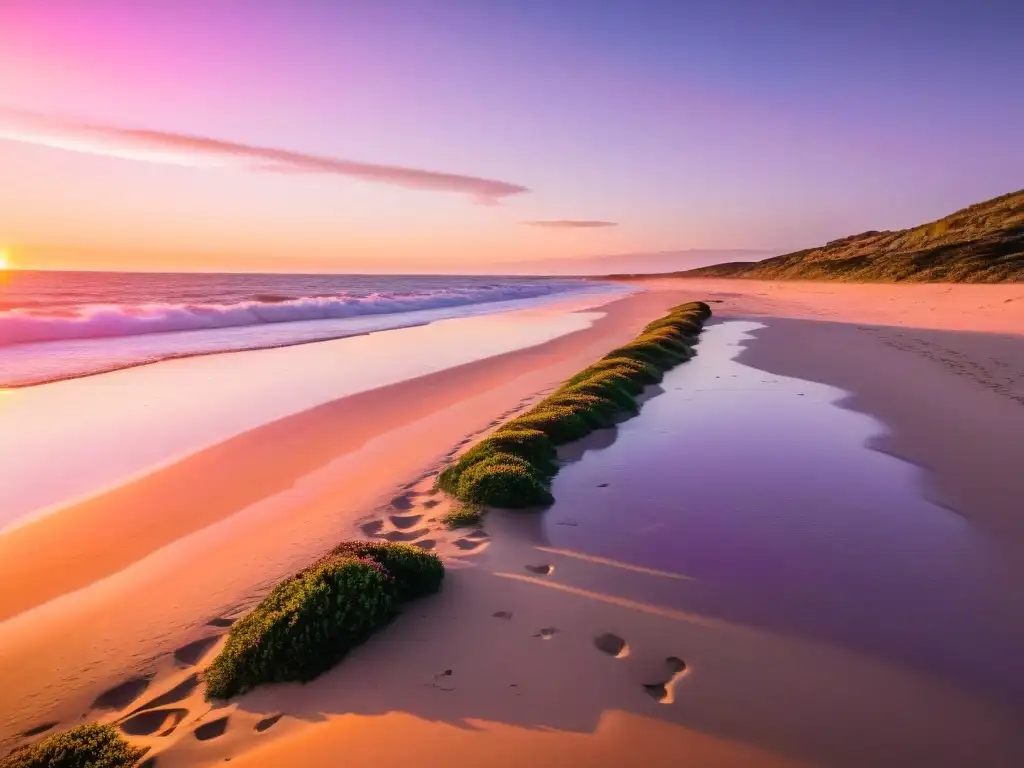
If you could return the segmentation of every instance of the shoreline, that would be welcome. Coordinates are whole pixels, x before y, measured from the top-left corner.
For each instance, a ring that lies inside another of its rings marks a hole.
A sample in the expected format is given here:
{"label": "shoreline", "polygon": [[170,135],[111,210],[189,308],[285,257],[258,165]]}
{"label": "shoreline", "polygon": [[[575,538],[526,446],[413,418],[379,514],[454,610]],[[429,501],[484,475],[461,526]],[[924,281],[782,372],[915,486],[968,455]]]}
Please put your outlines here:
{"label": "shoreline", "polygon": [[[914,754],[912,745],[928,745],[950,765],[969,765],[983,754],[965,751],[958,729],[991,742],[988,765],[1011,765],[1008,712],[939,680],[805,638],[793,637],[665,607],[700,585],[611,561],[545,549],[536,517],[489,515],[482,537],[437,537],[437,549],[452,563],[447,587],[315,683],[257,690],[224,708],[201,714],[194,696],[178,700],[199,723],[223,716],[232,724],[228,735],[207,744],[191,738],[189,729],[150,743],[164,747],[159,766],[185,766],[231,759],[244,765],[291,765],[300,754],[304,764],[330,766],[341,745],[354,765],[400,765],[432,753],[443,764],[473,763],[485,749],[493,765],[508,766],[547,760],[582,766],[643,753],[649,765],[674,765],[679,748],[706,765],[818,765],[841,729],[903,738],[891,759]],[[1000,361],[1024,342],[1024,324],[1007,311],[959,317],[933,311],[939,296],[915,313],[878,306],[878,296],[839,298],[829,285],[804,295],[774,288],[738,296],[729,281],[654,281],[638,299],[630,337],[656,313],[640,318],[640,305],[655,306],[651,297],[712,300],[717,321],[744,318],[770,319],[739,358],[759,370],[828,384],[850,393],[840,406],[871,414],[889,430],[881,440],[903,440],[902,457],[928,469],[940,499],[959,489],[977,509],[968,519],[988,532],[1015,529],[1011,514],[998,506],[998,493],[1020,488],[1010,462],[996,462],[985,482],[1000,481],[993,493],[965,485],[970,473],[923,459],[948,422],[925,417],[948,401],[969,406],[957,446],[1001,445],[1014,434],[1015,401],[961,372],[907,345],[892,347],[890,335],[955,322],[976,333],[955,349],[982,366],[992,328],[1010,337],[992,353]],[[489,381],[489,394],[436,412],[392,434],[374,438],[346,484],[332,471],[332,493],[346,492],[350,512],[339,515],[336,500],[304,503],[305,512],[269,510],[244,522],[236,514],[191,537],[190,552],[152,554],[191,563],[191,606],[201,605],[212,571],[202,563],[204,549],[235,565],[258,556],[247,546],[257,540],[280,547],[284,530],[316,523],[324,542],[345,528],[402,537],[406,518],[439,514],[422,469],[441,460],[545,392],[542,386],[514,399],[540,379],[554,385],[580,369],[565,359],[584,357],[566,341],[572,334],[551,343],[470,364],[474,383]],[[189,670],[168,661],[167,623],[178,628],[175,642],[211,636],[203,620],[229,620],[253,603],[224,601],[201,616],[174,609],[150,616],[149,627],[164,634],[161,644],[131,642],[131,626],[115,639],[136,662],[118,667],[103,660],[92,682],[51,676],[50,695],[65,696],[76,686],[94,693],[134,671],[155,670],[152,693],[185,680]],[[68,615],[116,622],[117,612],[102,610],[133,592],[177,600],[186,595],[157,578],[118,589],[105,582],[0,625],[0,642],[6,642],[10,625],[24,618],[21,641],[45,642]],[[597,640],[600,627],[629,642],[622,662],[577,646]],[[636,696],[641,683],[662,680],[668,694],[679,683],[680,695],[669,708]],[[441,425],[452,437],[447,448],[394,461],[395,449],[414,440],[439,446]],[[285,546],[291,553],[276,564],[259,563],[264,574],[306,557],[317,537]],[[384,490],[383,464],[399,486],[391,502],[358,489],[366,481]],[[884,764],[866,743],[836,765]],[[686,674],[663,679],[665,660],[680,653],[687,662]],[[875,413],[896,402],[913,417],[891,422]],[[879,705],[875,714],[849,709],[848,695]],[[593,327],[587,351],[615,346]],[[406,736],[379,756],[380,740],[397,729]],[[831,693],[812,683],[838,674],[843,683]],[[251,728],[282,713],[270,732],[253,737]],[[932,378],[934,394],[901,399]],[[887,385],[863,396],[882,366]],[[30,694],[27,676],[15,675],[13,691]],[[455,669],[449,688],[436,682],[446,666]],[[80,693],[67,715],[87,707],[89,694]],[[526,360],[533,364],[526,382],[513,374]],[[427,390],[467,384],[464,374]],[[953,727],[937,734],[928,713]],[[470,408],[479,416],[475,430],[466,428]],[[1010,390],[1024,381],[1012,368]],[[872,333],[858,326],[875,323],[882,330]],[[604,325],[629,325],[622,315]],[[484,426],[483,413],[501,415]],[[35,644],[25,642],[23,664]],[[33,702],[41,714],[46,696]],[[532,571],[545,561],[552,571]]]}
{"label": "shoreline", "polygon": [[[150,664],[207,619],[223,614],[243,598],[254,601],[253,585],[267,584],[322,550],[370,510],[386,502],[395,486],[441,460],[452,446],[527,402],[619,343],[632,339],[637,329],[684,294],[670,291],[645,291],[603,305],[591,326],[538,345],[480,360],[320,406],[250,431],[142,478],[0,536],[0,577],[31,588],[4,595],[0,641],[6,650],[0,672],[8,685],[3,708],[10,718],[0,728],[3,741],[36,723],[36,713],[23,705],[43,689],[62,691],[39,710],[53,707],[66,718],[84,706],[119,668],[127,678]],[[194,522],[171,515],[160,520],[165,530],[150,531],[145,518],[136,519],[135,509],[176,509],[176,488],[190,488],[204,502],[185,509]],[[252,493],[250,482],[263,476],[269,466],[285,474],[279,486]],[[202,557],[223,546],[222,560],[236,564],[230,575]],[[106,541],[96,531],[119,530],[132,525],[140,539],[120,537]],[[170,605],[130,604],[156,588]],[[361,446],[355,454],[338,453],[339,436]],[[209,499],[225,496],[223,511],[210,514]],[[103,628],[111,623],[122,627],[116,638]],[[58,567],[69,560],[81,565],[79,570]],[[300,475],[319,468],[293,488]],[[406,410],[388,415],[396,402]],[[392,419],[382,431],[381,419]],[[257,551],[268,559],[258,563]]]}

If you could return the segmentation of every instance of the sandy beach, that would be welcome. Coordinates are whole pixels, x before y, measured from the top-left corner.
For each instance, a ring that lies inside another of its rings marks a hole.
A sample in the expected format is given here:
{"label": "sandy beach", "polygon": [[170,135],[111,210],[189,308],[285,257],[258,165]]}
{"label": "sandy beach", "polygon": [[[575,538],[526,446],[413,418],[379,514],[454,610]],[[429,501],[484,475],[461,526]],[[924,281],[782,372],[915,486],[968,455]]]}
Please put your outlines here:
{"label": "sandy beach", "polygon": [[[201,366],[218,366],[218,386],[275,394],[247,381],[240,368],[261,355],[341,355],[350,344],[371,344],[380,360],[402,359],[406,349],[441,343],[491,350],[427,370],[410,362],[387,383],[294,407],[247,429],[212,430],[196,450],[175,443],[159,465],[92,474],[104,488],[46,500],[47,514],[0,532],[0,579],[11,587],[0,598],[0,751],[84,721],[117,723],[132,743],[151,748],[148,766],[291,766],[376,765],[1012,766],[1024,764],[1024,666],[1016,653],[1024,639],[1024,521],[1019,502],[1024,486],[1024,287],[1017,285],[866,285],[651,279],[634,295],[437,324],[308,346],[162,363],[122,372],[143,380],[173,368],[184,382]],[[448,531],[438,520],[451,503],[432,490],[433,479],[449,458],[681,301],[709,300],[715,314],[692,360],[670,374],[634,419],[566,450],[552,508],[541,515],[490,512],[479,529]],[[230,625],[276,582],[343,538],[369,536],[416,543],[440,553],[449,572],[442,593],[410,606],[394,624],[313,683],[262,687],[222,706],[204,703],[200,676]],[[216,380],[208,367],[192,386]]]}

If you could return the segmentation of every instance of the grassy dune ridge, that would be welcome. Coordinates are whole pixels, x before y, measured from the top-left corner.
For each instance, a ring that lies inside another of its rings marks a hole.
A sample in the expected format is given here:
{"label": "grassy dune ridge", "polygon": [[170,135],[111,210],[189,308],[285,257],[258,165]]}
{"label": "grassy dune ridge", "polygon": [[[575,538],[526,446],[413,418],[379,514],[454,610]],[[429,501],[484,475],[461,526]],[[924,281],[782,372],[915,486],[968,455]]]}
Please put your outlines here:
{"label": "grassy dune ridge", "polygon": [[954,282],[987,283],[1024,281],[1024,189],[970,206],[935,221],[899,231],[869,231],[832,241],[824,245],[755,262],[732,262],[670,274],[682,277],[720,278],[744,278],[766,280],[829,280],[855,282]]}
{"label": "grassy dune ridge", "polygon": [[556,446],[580,439],[596,429],[605,428],[636,414],[640,408],[636,399],[646,386],[661,381],[663,372],[693,357],[692,345],[712,311],[705,302],[692,302],[677,306],[667,315],[649,324],[636,339],[609,352],[604,358],[570,379],[552,394],[526,413],[509,421],[496,432],[477,444],[439,475],[437,487],[474,508],[485,506],[513,509],[548,506],[554,501],[549,486],[558,469]]}

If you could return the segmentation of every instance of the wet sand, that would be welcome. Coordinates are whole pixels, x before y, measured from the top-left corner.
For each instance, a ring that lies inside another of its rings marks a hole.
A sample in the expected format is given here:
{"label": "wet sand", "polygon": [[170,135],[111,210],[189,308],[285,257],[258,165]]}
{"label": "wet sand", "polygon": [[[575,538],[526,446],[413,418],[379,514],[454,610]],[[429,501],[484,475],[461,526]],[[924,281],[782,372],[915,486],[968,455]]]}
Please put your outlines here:
{"label": "wet sand", "polygon": [[[1,624],[7,736],[57,720],[65,728],[82,716],[120,722],[135,742],[153,747],[159,767],[223,763],[266,766],[351,764],[543,765],[1019,765],[1024,758],[1018,666],[1010,656],[1019,626],[1011,597],[1020,594],[1018,521],[1005,494],[1020,496],[1019,459],[1024,288],[1005,286],[778,286],[736,281],[653,281],[644,295],[622,301],[592,328],[541,346],[470,366],[429,390],[468,398],[367,443],[335,464],[319,486],[307,474],[297,488],[306,498],[260,502],[141,560],[112,577]],[[710,331],[698,358],[674,372],[636,420],[592,439],[555,481],[556,506],[542,516],[491,514],[480,531],[444,531],[436,521],[446,508],[421,470],[473,432],[579,368],[674,302],[710,298],[718,320],[757,319],[733,364],[755,371],[757,393],[689,379],[710,373],[719,343]],[[450,575],[441,594],[410,607],[399,621],[312,684],[264,687],[215,710],[203,703],[194,675],[213,654],[226,627],[270,582],[346,531],[415,542],[445,555]],[[824,467],[856,465],[853,475],[821,479],[822,497],[800,488],[800,478],[753,488],[746,502],[685,492],[689,481],[743,486],[745,467],[720,468],[723,461],[756,459],[757,451],[728,453],[728,440],[701,440],[704,432],[744,434],[737,413],[753,418],[759,408],[728,410],[728,397],[779,400],[778,454],[800,439],[801,396],[853,419],[815,453]],[[984,484],[954,464],[954,449],[988,458]],[[704,407],[700,421],[680,429],[701,388],[715,391],[717,407]],[[829,509],[827,494],[880,482],[882,487]],[[775,377],[805,380],[806,387],[771,390]],[[931,599],[918,614],[900,615],[915,595]],[[722,460],[688,463],[687,456],[704,448]],[[961,574],[966,588],[942,602],[928,588],[949,594]],[[862,450],[865,441],[907,461]],[[945,623],[949,637],[926,642]],[[86,627],[82,638],[66,637],[72,627]],[[992,678],[1005,662],[1005,685]]]}

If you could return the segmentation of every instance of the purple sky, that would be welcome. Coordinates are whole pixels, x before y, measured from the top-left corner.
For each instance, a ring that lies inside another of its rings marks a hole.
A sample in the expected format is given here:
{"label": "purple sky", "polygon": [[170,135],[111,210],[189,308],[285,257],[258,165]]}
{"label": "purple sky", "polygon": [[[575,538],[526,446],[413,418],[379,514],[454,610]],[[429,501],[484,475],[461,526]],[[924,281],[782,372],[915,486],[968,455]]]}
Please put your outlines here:
{"label": "purple sky", "polygon": [[763,1],[587,2],[572,0],[354,2],[185,0],[4,0],[0,6],[0,239],[21,266],[217,269],[477,269],[518,259],[694,248],[794,249],[863,230],[910,226],[1024,185],[1024,86],[1019,55],[1024,3]]}

